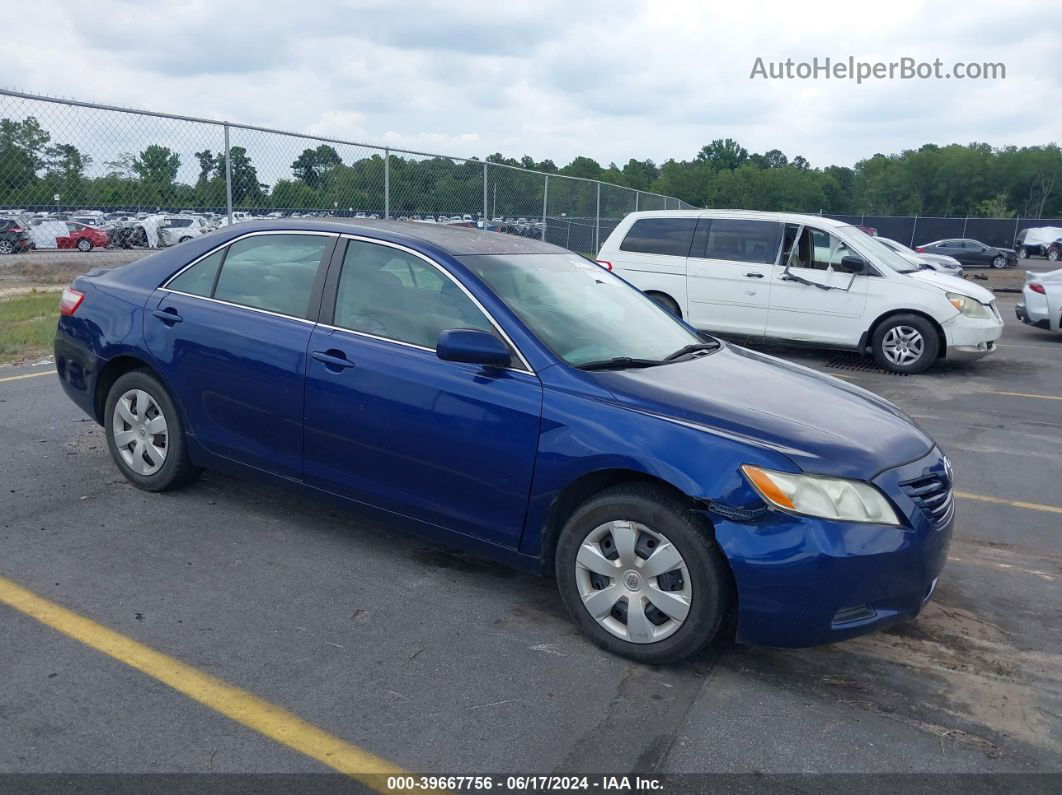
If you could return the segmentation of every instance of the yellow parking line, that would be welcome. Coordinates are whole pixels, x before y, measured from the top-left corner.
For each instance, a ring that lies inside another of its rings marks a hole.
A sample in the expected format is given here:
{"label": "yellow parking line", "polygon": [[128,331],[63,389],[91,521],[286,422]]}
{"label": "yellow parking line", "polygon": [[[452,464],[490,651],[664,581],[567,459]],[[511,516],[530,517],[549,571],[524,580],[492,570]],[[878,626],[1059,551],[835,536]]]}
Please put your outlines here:
{"label": "yellow parking line", "polygon": [[1034,398],[1052,400],[1062,400],[1062,396],[1052,396],[1028,393],[989,390],[989,393],[994,394],[1019,397]]}
{"label": "yellow parking line", "polygon": [[1062,514],[1062,507],[1048,505],[1021,501],[1010,500],[1002,498],[959,491],[953,491],[954,496],[961,498],[1026,509],[1054,513]]}
{"label": "yellow parking line", "polygon": [[386,789],[384,776],[405,773],[396,765],[348,743],[304,721],[295,715],[248,692],[209,675],[43,598],[4,577],[0,577],[0,602],[84,644],[157,680],[213,710],[278,742],[381,791]]}
{"label": "yellow parking line", "polygon": [[54,369],[45,371],[8,377],[0,378],[0,383],[20,380],[49,375],[55,375],[56,371]]}

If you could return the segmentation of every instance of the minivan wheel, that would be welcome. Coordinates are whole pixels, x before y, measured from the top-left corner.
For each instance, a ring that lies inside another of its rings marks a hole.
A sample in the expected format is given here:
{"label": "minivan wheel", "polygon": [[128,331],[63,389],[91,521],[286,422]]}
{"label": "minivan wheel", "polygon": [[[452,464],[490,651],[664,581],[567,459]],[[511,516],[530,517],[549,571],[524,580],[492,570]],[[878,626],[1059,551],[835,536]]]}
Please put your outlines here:
{"label": "minivan wheel", "polygon": [[924,371],[937,359],[939,352],[939,340],[936,330],[925,318],[915,315],[896,315],[880,324],[873,334],[871,346],[875,360],[880,366],[893,372],[910,374]]}
{"label": "minivan wheel", "polygon": [[114,461],[125,477],[138,488],[155,492],[179,488],[194,479],[200,472],[189,460],[181,421],[175,406],[166,389],[155,376],[146,371],[138,370],[121,375],[110,389],[105,406],[105,428],[108,447]]}
{"label": "minivan wheel", "polygon": [[574,621],[593,641],[609,651],[643,663],[662,664],[678,662],[700,651],[715,638],[730,600],[730,582],[727,565],[706,522],[690,511],[684,503],[661,489],[641,484],[610,487],[581,506],[570,518],[561,533],[554,562],[560,595]]}
{"label": "minivan wheel", "polygon": [[1007,262],[1005,256],[1001,255],[997,255],[991,262],[992,267],[998,269],[1002,269],[1007,266]]}
{"label": "minivan wheel", "polygon": [[658,292],[647,292],[646,295],[663,308],[678,318],[682,317],[681,309],[675,300],[666,294]]}
{"label": "minivan wheel", "polygon": [[84,252],[89,252],[93,248],[93,244],[87,238],[82,238],[77,242],[76,246],[79,251]]}

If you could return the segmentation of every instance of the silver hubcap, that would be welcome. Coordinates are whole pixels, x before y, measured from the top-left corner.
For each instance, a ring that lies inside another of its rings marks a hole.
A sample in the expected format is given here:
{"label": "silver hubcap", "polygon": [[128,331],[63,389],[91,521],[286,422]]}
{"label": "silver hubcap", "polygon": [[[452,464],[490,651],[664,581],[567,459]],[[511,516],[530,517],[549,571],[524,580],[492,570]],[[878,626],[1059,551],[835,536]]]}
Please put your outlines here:
{"label": "silver hubcap", "polygon": [[116,447],[124,462],[135,472],[141,475],[152,475],[165,463],[168,447],[168,431],[166,419],[157,402],[145,390],[133,389],[124,393],[116,403],[112,420],[112,433]]}
{"label": "silver hubcap", "polygon": [[1002,268],[1006,266],[1006,261],[1004,257],[1001,256],[994,259],[993,262],[994,267],[998,268]]}
{"label": "silver hubcap", "polygon": [[884,356],[892,363],[898,365],[909,365],[921,358],[924,350],[924,338],[918,330],[908,326],[901,325],[893,328],[886,332],[882,344]]}
{"label": "silver hubcap", "polygon": [[683,624],[690,610],[692,589],[688,570],[681,555],[665,536],[640,523],[621,520],[606,523],[592,530],[584,540],[577,556],[575,570],[576,584],[584,607],[597,622],[614,636],[633,643],[652,643],[673,635]]}

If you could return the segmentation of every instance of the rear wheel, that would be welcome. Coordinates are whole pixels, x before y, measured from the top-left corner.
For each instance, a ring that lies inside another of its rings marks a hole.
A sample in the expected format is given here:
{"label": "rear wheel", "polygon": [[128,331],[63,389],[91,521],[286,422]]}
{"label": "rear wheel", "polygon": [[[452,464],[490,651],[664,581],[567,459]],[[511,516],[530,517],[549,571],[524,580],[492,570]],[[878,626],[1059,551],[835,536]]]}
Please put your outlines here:
{"label": "rear wheel", "polygon": [[1004,269],[1007,265],[1007,261],[1005,256],[1001,255],[997,255],[991,262],[991,267],[998,269]]}
{"label": "rear wheel", "polygon": [[189,461],[181,422],[176,407],[162,383],[148,371],[138,370],[123,375],[117,379],[108,394],[105,409],[105,425],[108,447],[116,464],[126,478],[139,488],[149,491],[164,491],[179,488],[194,479],[200,472]]}
{"label": "rear wheel", "polygon": [[9,240],[0,240],[0,255],[6,255],[14,253],[14,243]]}
{"label": "rear wheel", "polygon": [[1057,262],[1060,257],[1060,252],[1057,247],[1053,247],[1048,250],[1047,255],[1047,259],[1052,262]]}
{"label": "rear wheel", "polygon": [[706,523],[669,492],[650,486],[634,484],[609,488],[580,507],[568,521],[559,538],[555,562],[556,576],[561,596],[576,625],[596,643],[608,650],[643,663],[662,664],[677,662],[702,650],[716,635],[731,598],[727,565]]}
{"label": "rear wheel", "polygon": [[653,291],[645,294],[663,308],[675,316],[681,318],[682,316],[681,310],[677,302],[672,298],[666,294]]}
{"label": "rear wheel", "polygon": [[1020,247],[1018,254],[1019,258],[1023,260],[1028,258],[1029,255],[1027,249],[1024,247]]}
{"label": "rear wheel", "polygon": [[78,240],[76,246],[79,251],[84,252],[88,252],[92,250],[93,246],[90,240],[83,238]]}
{"label": "rear wheel", "polygon": [[940,343],[936,330],[928,320],[918,315],[896,315],[879,324],[872,337],[871,346],[875,360],[880,366],[893,372],[909,374],[923,372],[938,358]]}

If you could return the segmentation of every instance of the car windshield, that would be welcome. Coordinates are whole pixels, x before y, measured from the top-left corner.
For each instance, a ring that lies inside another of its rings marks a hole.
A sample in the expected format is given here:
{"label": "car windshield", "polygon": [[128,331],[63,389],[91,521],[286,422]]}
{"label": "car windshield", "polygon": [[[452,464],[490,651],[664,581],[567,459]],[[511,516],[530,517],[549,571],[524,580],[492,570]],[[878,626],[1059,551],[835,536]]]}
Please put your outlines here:
{"label": "car windshield", "polygon": [[459,257],[460,261],[484,281],[546,346],[570,365],[578,366],[618,359],[658,362],[689,345],[696,345],[704,340],[643,294],[594,262],[574,254],[523,254],[519,255],[478,255]]}
{"label": "car windshield", "polygon": [[842,226],[841,229],[850,243],[859,251],[870,258],[875,264],[882,264],[900,273],[909,273],[921,270],[920,266],[912,263],[873,236],[868,234],[856,226]]}

